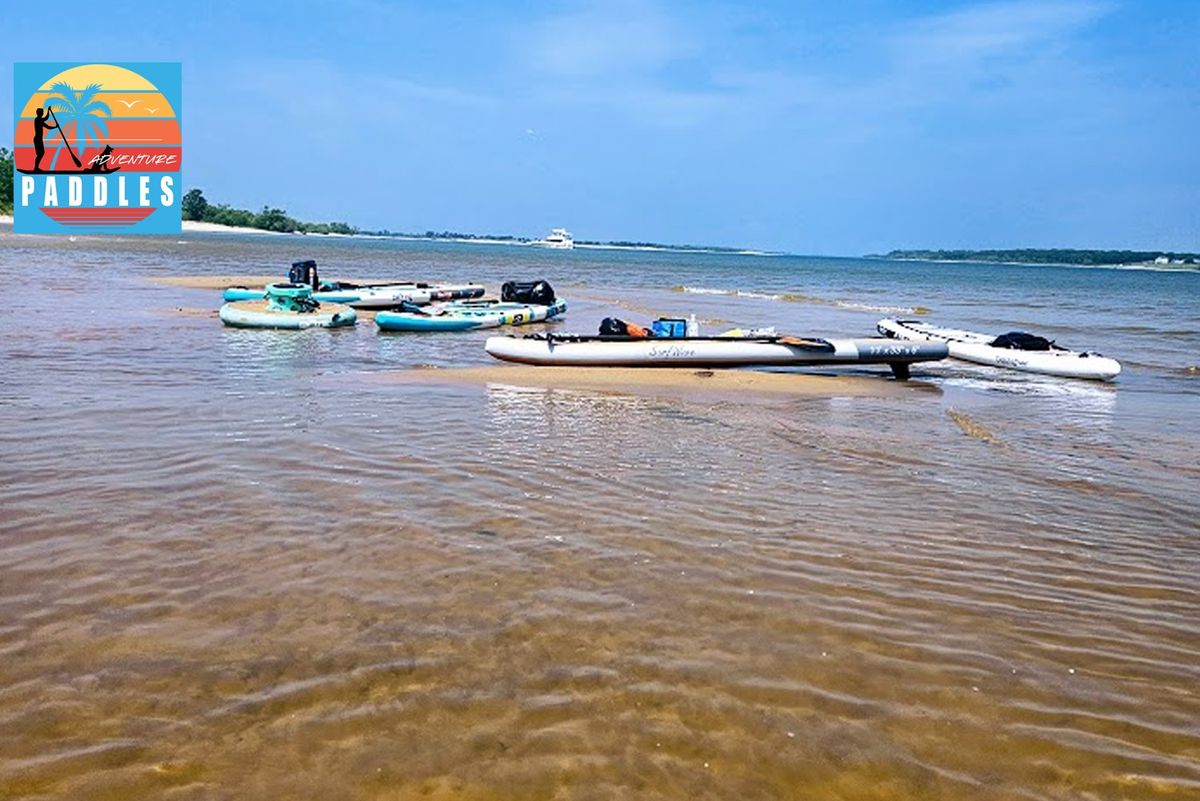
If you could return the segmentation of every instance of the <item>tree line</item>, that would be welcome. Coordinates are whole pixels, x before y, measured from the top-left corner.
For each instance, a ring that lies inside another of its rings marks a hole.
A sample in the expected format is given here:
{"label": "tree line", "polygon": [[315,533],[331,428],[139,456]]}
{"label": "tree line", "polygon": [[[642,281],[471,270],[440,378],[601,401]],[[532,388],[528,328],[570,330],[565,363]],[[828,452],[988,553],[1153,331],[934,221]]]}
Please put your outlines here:
{"label": "tree line", "polygon": [[12,214],[14,197],[13,170],[13,155],[8,149],[0,147],[0,214]]}
{"label": "tree line", "polygon": [[284,209],[265,206],[258,213],[224,204],[212,204],[205,198],[201,189],[193,188],[184,195],[181,202],[182,216],[184,220],[200,221],[229,226],[288,233],[296,232],[322,234],[358,234],[358,229],[344,222],[313,223],[296,220],[288,215]]}

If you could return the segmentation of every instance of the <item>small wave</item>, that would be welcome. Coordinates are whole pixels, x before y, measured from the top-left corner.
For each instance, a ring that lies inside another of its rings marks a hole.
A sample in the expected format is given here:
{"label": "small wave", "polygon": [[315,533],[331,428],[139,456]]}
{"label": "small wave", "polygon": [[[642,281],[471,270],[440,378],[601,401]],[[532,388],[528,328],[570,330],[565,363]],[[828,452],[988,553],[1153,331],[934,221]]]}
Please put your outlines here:
{"label": "small wave", "polygon": [[829,301],[797,293],[770,293],[748,290],[683,286],[672,287],[673,291],[692,294],[713,295],[762,299],[776,301],[791,302],[829,303]]}
{"label": "small wave", "polygon": [[870,304],[846,301],[838,301],[834,304],[840,308],[851,310],[878,313],[919,315],[929,315],[932,310],[923,306],[891,306]]}
{"label": "small wave", "polygon": [[700,287],[681,286],[673,288],[677,291],[692,294],[716,295],[744,297],[773,300],[779,300],[785,297],[781,295],[734,289],[727,289]]}

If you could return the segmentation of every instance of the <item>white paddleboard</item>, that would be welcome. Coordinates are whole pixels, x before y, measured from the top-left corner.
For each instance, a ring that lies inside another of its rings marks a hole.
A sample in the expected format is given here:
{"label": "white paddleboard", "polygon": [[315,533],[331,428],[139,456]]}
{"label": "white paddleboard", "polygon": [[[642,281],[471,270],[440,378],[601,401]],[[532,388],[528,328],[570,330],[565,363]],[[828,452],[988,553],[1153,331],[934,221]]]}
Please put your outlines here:
{"label": "white paddleboard", "polygon": [[963,330],[939,327],[921,321],[909,320],[883,319],[878,322],[877,329],[882,335],[899,340],[946,343],[952,357],[975,363],[1034,373],[1063,377],[1110,381],[1121,373],[1121,365],[1116,360],[1091,352],[1078,352],[1056,346],[1049,350],[1023,350],[992,346],[995,336]]}
{"label": "white paddleboard", "polygon": [[946,358],[947,349],[943,343],[919,343],[882,339],[842,340],[799,339],[787,337],[742,338],[703,337],[683,338],[648,338],[552,335],[502,336],[488,338],[485,347],[488,353],[501,360],[548,366],[680,367],[799,366],[874,364],[889,364],[898,377],[907,378],[910,363]]}

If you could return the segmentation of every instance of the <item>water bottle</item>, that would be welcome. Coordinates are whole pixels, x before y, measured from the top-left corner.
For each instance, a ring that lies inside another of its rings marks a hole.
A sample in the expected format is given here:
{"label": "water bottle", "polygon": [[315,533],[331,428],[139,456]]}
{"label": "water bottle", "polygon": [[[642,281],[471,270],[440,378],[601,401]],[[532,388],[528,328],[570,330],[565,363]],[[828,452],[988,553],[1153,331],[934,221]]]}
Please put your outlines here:
{"label": "water bottle", "polygon": [[693,312],[690,316],[686,325],[686,337],[699,337],[699,326],[695,315]]}

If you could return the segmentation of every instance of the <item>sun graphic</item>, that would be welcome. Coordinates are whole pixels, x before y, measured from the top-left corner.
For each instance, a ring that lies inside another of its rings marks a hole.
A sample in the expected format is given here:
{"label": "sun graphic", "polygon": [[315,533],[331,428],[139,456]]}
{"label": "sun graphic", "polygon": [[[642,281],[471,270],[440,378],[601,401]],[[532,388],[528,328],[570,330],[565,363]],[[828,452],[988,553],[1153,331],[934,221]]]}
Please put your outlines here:
{"label": "sun graphic", "polygon": [[15,160],[19,172],[38,174],[111,172],[123,167],[141,172],[179,172],[181,153],[181,132],[176,110],[157,86],[133,70],[111,64],[87,64],[64,69],[42,83],[26,102],[16,123]]}

